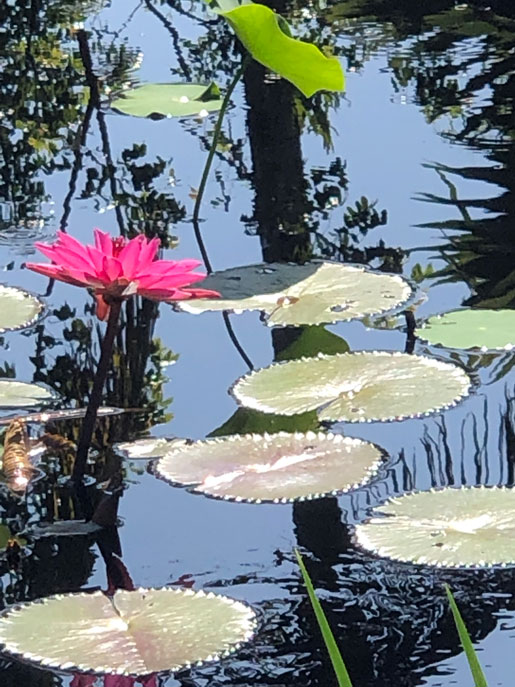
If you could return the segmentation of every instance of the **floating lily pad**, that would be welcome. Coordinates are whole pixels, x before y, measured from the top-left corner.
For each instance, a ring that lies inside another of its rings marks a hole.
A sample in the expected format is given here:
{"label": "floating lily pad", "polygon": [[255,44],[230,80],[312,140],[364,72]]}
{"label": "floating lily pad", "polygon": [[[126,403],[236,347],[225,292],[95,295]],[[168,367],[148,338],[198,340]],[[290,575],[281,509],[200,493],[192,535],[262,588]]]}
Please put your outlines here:
{"label": "floating lily pad", "polygon": [[256,618],[252,610],[242,603],[223,596],[188,590],[166,588],[162,589],[139,589],[135,591],[116,590],[112,600],[101,592],[60,595],[13,607],[0,620],[0,642],[4,645],[3,652],[47,667],[105,674],[142,675],[162,671],[173,671],[203,661],[215,660],[232,652],[252,636]]}
{"label": "floating lily pad", "polygon": [[271,434],[234,435],[222,438],[199,441],[172,448],[156,465],[156,472],[162,478],[175,484],[195,487],[195,491],[215,497],[239,501],[284,503],[299,500],[304,500],[347,491],[368,481],[377,471],[382,459],[382,454],[376,446],[361,440],[328,433],[281,433]]}
{"label": "floating lily pad", "polygon": [[116,448],[122,453],[125,458],[132,460],[146,460],[163,457],[174,443],[185,443],[180,440],[161,437],[150,437],[128,442],[123,442],[116,445]]}
{"label": "floating lily pad", "polygon": [[197,116],[202,113],[216,111],[220,109],[222,102],[218,88],[215,84],[208,85],[181,83],[155,83],[141,85],[124,92],[123,95],[112,101],[111,107],[125,114],[141,117],[174,117]]}
{"label": "floating lily pad", "polygon": [[429,318],[422,329],[417,330],[417,336],[429,343],[446,347],[466,350],[476,348],[487,350],[511,350],[515,345],[515,310],[460,309]]}
{"label": "floating lily pad", "polygon": [[30,326],[38,319],[42,312],[44,307],[41,301],[27,292],[17,288],[0,285],[0,332],[10,331],[19,329]]}
{"label": "floating lily pad", "polygon": [[291,415],[317,409],[321,420],[334,421],[363,422],[400,420],[429,414],[454,405],[469,392],[470,379],[462,369],[454,365],[427,357],[381,351],[377,352],[359,352],[300,359],[272,365],[242,377],[231,390],[242,405],[265,412]]}
{"label": "floating lily pad", "polygon": [[310,97],[319,90],[344,91],[344,73],[337,57],[327,57],[314,44],[294,39],[291,35],[287,22],[268,7],[257,3],[246,3],[231,10],[218,12],[228,21],[242,43],[254,59],[294,84],[306,97]]}
{"label": "floating lily pad", "polygon": [[372,519],[356,527],[356,540],[359,545],[381,556],[403,561],[446,567],[481,567],[493,565],[515,565],[515,490],[503,487],[469,487],[460,489],[448,488],[408,494],[394,499],[374,509]]}
{"label": "floating lily pad", "polygon": [[34,384],[21,382],[9,379],[0,379],[0,408],[13,408],[37,406],[53,400],[54,396],[47,388]]}
{"label": "floating lily pad", "polygon": [[256,310],[266,312],[268,326],[282,325],[322,324],[361,318],[367,315],[379,315],[400,306],[410,299],[412,292],[410,285],[400,276],[371,271],[363,267],[330,262],[316,262],[303,265],[296,265],[275,263],[234,268],[209,276],[203,283],[203,287],[216,290],[223,296],[219,299],[195,299],[178,302],[177,306],[182,310],[192,313],[226,310],[241,312],[245,310]]}

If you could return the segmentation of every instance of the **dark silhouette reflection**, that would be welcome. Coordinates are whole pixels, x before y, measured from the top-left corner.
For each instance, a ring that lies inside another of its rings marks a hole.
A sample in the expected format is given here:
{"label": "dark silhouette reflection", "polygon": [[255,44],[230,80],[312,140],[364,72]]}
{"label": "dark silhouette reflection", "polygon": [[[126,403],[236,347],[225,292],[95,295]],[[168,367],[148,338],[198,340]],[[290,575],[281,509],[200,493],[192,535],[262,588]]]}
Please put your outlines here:
{"label": "dark silhouette reflection", "polygon": [[[500,356],[455,356],[457,362],[476,372],[491,389],[462,407],[424,422],[401,424],[385,433],[384,440],[392,455],[376,482],[349,497],[294,504],[293,517],[296,537],[354,681],[369,685],[414,685],[434,672],[433,666],[461,651],[442,585],[447,581],[454,591],[473,639],[478,641],[496,628],[498,611],[515,609],[512,593],[513,575],[510,571],[445,572],[378,559],[354,548],[351,527],[343,522],[362,521],[371,507],[387,498],[413,489],[480,484],[513,484],[513,380],[509,373],[513,357],[509,352]],[[245,75],[245,93],[249,108],[247,120],[253,162],[254,214],[249,223],[260,237],[264,261],[303,261],[316,254],[368,262],[401,272],[403,251],[357,252],[351,245],[340,251],[313,231],[309,189],[303,169],[299,126],[294,114],[294,98],[290,85],[267,80],[262,69],[256,65]],[[262,604],[264,619],[258,647],[244,652],[222,673],[226,683],[242,685],[335,685],[334,676],[303,588],[294,572],[283,572],[288,553],[277,552],[278,576],[257,574],[246,579],[215,581],[213,586],[258,582],[276,582],[290,595]],[[441,226],[449,243],[441,251],[450,255],[443,275],[471,286],[470,303],[495,306],[485,298],[498,295],[496,307],[511,305],[513,256],[510,166],[497,147],[486,142],[483,148],[501,168],[454,170],[437,169],[442,176],[454,171],[464,177],[506,185],[508,193],[497,199],[461,202],[452,195],[449,203],[461,211],[464,218]],[[404,3],[397,7],[381,1],[334,5],[330,10],[360,16],[374,14],[376,22],[392,22],[396,37],[409,37],[430,28],[437,32],[414,43],[415,56],[410,54],[400,63],[390,62],[396,81],[416,79],[421,105],[431,104],[436,117],[470,96],[470,88],[461,92],[449,76],[471,66],[459,62],[449,50],[465,38],[465,32],[446,33],[450,19],[446,13],[429,17],[428,12],[451,11],[453,2],[433,2],[422,7]],[[316,414],[283,419],[242,408],[212,434],[218,435],[238,432],[318,429]],[[324,351],[324,337],[305,336],[307,328],[272,330],[275,361]],[[366,202],[344,217],[348,240],[355,220],[362,234],[387,218]],[[501,217],[473,220],[464,214],[469,206],[501,213]],[[208,668],[182,684],[200,684],[216,674]],[[422,352],[413,335],[408,340],[407,352]],[[465,123],[463,141],[473,146],[469,128]],[[501,54],[515,34],[509,34],[500,50]],[[495,36],[484,39],[487,45],[495,44]],[[511,112],[509,101],[505,99],[502,107]],[[423,79],[418,76],[425,67],[428,75]]]}

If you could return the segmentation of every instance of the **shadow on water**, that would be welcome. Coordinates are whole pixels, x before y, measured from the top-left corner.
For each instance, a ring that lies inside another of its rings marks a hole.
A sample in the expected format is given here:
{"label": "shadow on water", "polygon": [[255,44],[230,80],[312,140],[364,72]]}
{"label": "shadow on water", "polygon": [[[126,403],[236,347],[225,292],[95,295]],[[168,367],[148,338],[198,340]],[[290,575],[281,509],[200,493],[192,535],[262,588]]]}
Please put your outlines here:
{"label": "shadow on water", "polygon": [[[356,685],[414,685],[438,671],[434,665],[461,652],[441,585],[451,584],[474,641],[495,631],[499,612],[515,611],[512,571],[441,572],[379,559],[353,548],[352,525],[384,498],[414,489],[473,484],[514,484],[515,471],[515,398],[511,355],[504,358],[464,356],[458,360],[484,381],[472,399],[443,416],[384,427],[367,426],[360,435],[387,446],[391,459],[375,483],[353,495],[293,505],[292,527]],[[412,101],[423,110],[429,124],[443,121],[445,140],[482,154],[478,166],[453,167],[435,162],[432,167],[446,189],[442,196],[420,192],[420,198],[448,209],[455,216],[423,225],[439,233],[439,242],[424,249],[443,261],[431,283],[459,282],[469,288],[465,303],[479,307],[513,307],[515,295],[513,223],[513,41],[515,37],[515,11],[511,2],[469,2],[466,7],[444,0],[424,3],[354,0],[330,5],[299,24],[299,29],[332,47],[354,69],[362,69],[374,55],[382,55],[395,89],[413,93]],[[105,28],[92,32],[73,26],[88,16],[80,3],[32,1],[0,7],[1,96],[0,145],[0,240],[23,250],[44,232],[51,208],[46,184],[56,173],[68,179],[56,225],[66,229],[74,203],[92,201],[97,212],[114,204],[119,232],[156,234],[173,246],[176,224],[186,217],[185,206],[165,186],[171,160],[158,157],[150,162],[146,142],[125,141],[122,150],[112,147],[109,123],[98,103],[106,88],[116,91],[129,81],[139,53]],[[332,95],[305,100],[286,82],[273,79],[255,62],[245,72],[243,88],[250,156],[228,128],[216,159],[233,173],[241,186],[252,182],[253,212],[241,218],[245,233],[258,237],[262,260],[303,263],[314,256],[363,263],[389,271],[402,272],[409,250],[373,239],[373,229],[388,223],[388,213],[365,196],[355,205],[346,204],[350,174],[342,158],[335,155],[324,169],[304,158],[303,134],[315,132],[328,152],[332,147],[330,116],[343,102]],[[127,303],[108,381],[106,402],[132,411],[100,422],[94,445],[99,457],[90,474],[94,479],[85,502],[68,495],[62,481],[72,467],[63,442],[40,459],[46,473],[21,499],[2,490],[0,506],[14,533],[43,521],[83,519],[94,514],[111,527],[101,535],[37,538],[17,560],[0,557],[1,600],[4,604],[87,587],[96,564],[105,561],[107,585],[122,586],[131,578],[121,562],[122,551],[116,530],[119,501],[131,486],[127,468],[109,447],[168,421],[164,370],[175,358],[155,331],[160,308],[151,302]],[[262,623],[257,639],[231,659],[170,678],[169,685],[333,685],[332,674],[288,545],[255,571],[247,572],[243,560],[239,577],[210,573],[205,586],[217,588],[273,586],[272,597],[258,603]],[[61,406],[84,405],[91,385],[100,330],[94,323],[91,303],[61,306],[31,334],[33,378],[58,390]],[[197,79],[226,78],[241,58],[232,36],[219,24],[173,0],[147,3],[171,37],[177,60]],[[350,350],[347,340],[321,327],[270,331],[274,360]],[[211,434],[319,429],[315,413],[285,419],[240,409]],[[69,678],[3,661],[2,685],[65,686]],[[200,39],[181,38],[167,19],[168,13],[203,29]],[[46,433],[76,441],[80,427],[68,421],[45,426]],[[460,180],[481,182],[481,198],[461,197]],[[184,123],[184,130],[208,146],[209,133]],[[130,522],[125,522],[125,547],[131,548]],[[221,173],[214,178],[228,204]],[[298,23],[303,7],[293,6],[292,17]],[[499,191],[484,196],[485,183]],[[326,232],[327,218],[337,218]],[[7,362],[1,369],[15,376]]]}

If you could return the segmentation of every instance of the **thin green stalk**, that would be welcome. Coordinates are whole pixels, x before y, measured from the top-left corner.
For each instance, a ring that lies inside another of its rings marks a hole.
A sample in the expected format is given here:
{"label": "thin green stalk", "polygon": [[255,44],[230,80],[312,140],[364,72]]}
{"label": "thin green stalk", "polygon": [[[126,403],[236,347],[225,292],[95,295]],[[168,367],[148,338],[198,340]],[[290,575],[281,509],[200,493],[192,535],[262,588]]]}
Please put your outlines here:
{"label": "thin green stalk", "polygon": [[335,639],[324,612],[314,590],[314,588],[299,551],[295,548],[295,554],[299,565],[312,607],[314,612],[326,647],[338,682],[339,687],[352,687],[352,683],[346,667]]}
{"label": "thin green stalk", "polygon": [[246,55],[237,71],[226,92],[219,112],[216,124],[214,129],[213,136],[210,148],[203,172],[197,195],[193,212],[193,222],[198,225],[200,208],[212,163],[216,150],[224,117],[228,107],[233,91],[240,80],[250,60],[250,56]]}
{"label": "thin green stalk", "polygon": [[110,306],[110,311],[105,334],[102,343],[100,360],[95,375],[92,389],[83,423],[71,479],[76,483],[81,482],[86,468],[88,454],[96,422],[98,410],[102,402],[103,396],[103,391],[110,363],[112,359],[112,353],[114,341],[118,328],[119,318],[122,305],[122,300],[115,300]]}
{"label": "thin green stalk", "polygon": [[450,588],[446,583],[445,589],[452,613],[455,625],[459,635],[460,641],[464,650],[470,669],[474,682],[475,687],[488,687],[488,684],[475,650],[468,632]]}

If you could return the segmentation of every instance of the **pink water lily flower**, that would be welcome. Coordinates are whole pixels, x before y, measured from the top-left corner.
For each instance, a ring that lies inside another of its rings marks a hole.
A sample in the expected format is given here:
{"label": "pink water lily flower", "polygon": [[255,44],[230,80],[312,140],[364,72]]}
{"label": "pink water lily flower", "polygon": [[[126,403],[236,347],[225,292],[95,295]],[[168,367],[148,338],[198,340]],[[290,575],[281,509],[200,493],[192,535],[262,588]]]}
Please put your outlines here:
{"label": "pink water lily flower", "polygon": [[194,298],[219,297],[219,292],[199,288],[186,288],[191,284],[205,278],[206,274],[192,271],[203,263],[193,259],[185,259],[176,261],[156,259],[161,240],[157,238],[149,240],[142,234],[130,240],[121,237],[112,238],[108,233],[95,229],[95,245],[85,245],[70,235],[60,231],[57,240],[51,245],[39,242],[34,245],[45,255],[52,260],[52,264],[26,263],[28,268],[48,277],[74,285],[92,289],[97,299],[97,316],[104,321],[108,318],[110,304],[115,300],[124,300],[136,294],[154,300],[170,302]]}

